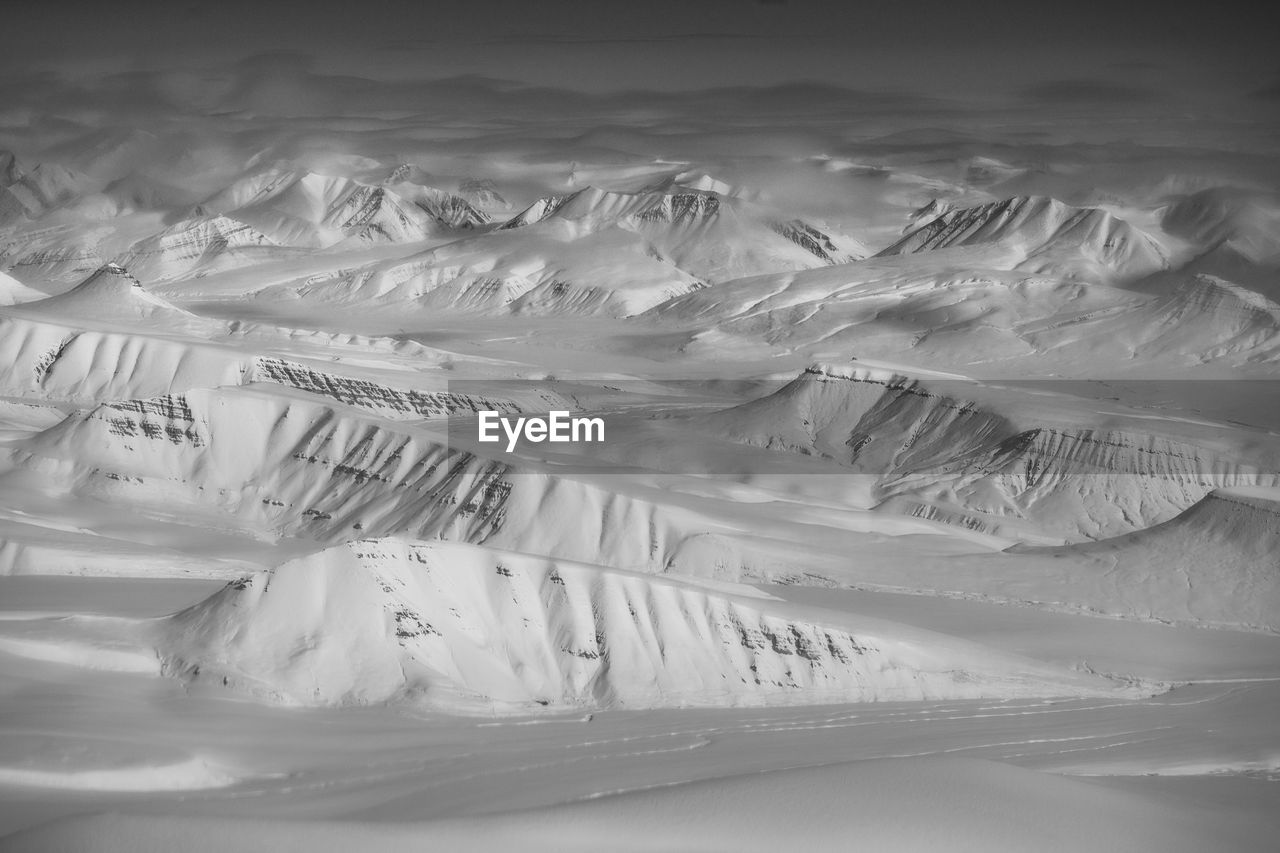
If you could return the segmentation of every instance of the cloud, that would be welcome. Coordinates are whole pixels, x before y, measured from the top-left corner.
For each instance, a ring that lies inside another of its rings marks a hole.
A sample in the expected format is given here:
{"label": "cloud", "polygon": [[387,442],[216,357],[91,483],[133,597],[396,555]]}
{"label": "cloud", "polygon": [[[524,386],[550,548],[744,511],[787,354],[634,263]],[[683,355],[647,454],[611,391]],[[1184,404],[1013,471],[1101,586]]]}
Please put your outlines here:
{"label": "cloud", "polygon": [[1044,82],[1024,88],[1020,93],[1024,100],[1046,105],[1125,104],[1147,102],[1159,99],[1161,94],[1152,89],[1103,80],[1087,79],[1069,79]]}
{"label": "cloud", "polygon": [[1252,98],[1261,100],[1280,101],[1280,79],[1267,86],[1262,87],[1250,92]]}

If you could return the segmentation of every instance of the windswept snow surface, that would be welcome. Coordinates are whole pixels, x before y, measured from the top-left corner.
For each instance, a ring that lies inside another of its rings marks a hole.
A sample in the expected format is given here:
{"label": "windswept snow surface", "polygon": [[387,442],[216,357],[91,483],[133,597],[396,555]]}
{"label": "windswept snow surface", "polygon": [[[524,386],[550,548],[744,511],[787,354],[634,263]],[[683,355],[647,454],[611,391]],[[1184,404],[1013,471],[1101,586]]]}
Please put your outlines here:
{"label": "windswept snow surface", "polygon": [[[455,70],[428,85],[305,68],[290,55],[247,60],[231,72],[109,75],[75,97],[75,110],[33,122],[28,105],[1,112],[0,226],[0,850],[518,849],[551,850],[1271,850],[1280,830],[1280,302],[1277,162],[1259,98],[1246,121],[1148,116],[1126,96],[1074,128],[1032,98],[967,113],[952,100],[908,99],[813,84],[600,95],[523,86]],[[481,441],[480,413],[535,419],[556,410],[601,419],[601,441]],[[149,124],[142,101],[112,100],[141,80],[163,100],[193,104]],[[1068,101],[1085,82],[1033,89]]]}

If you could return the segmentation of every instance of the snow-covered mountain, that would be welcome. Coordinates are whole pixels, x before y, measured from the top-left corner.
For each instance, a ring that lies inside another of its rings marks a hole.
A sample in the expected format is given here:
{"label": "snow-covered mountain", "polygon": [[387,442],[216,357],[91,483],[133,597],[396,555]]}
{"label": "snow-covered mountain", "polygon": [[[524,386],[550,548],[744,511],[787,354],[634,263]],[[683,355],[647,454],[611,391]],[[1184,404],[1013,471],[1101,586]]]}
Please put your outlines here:
{"label": "snow-covered mountain", "polygon": [[[334,407],[311,396],[280,393],[281,367],[271,366],[274,383],[108,403],[73,415],[22,443],[19,463],[70,494],[163,515],[193,525],[211,525],[267,541],[290,538],[333,544],[355,536],[408,535],[515,547],[618,567],[660,572],[689,538],[712,524],[695,512],[682,511],[631,493],[624,482],[612,487],[564,477],[451,448],[441,439],[374,415],[403,404],[405,398],[354,400],[351,408]],[[509,412],[519,406],[505,400],[469,400],[442,393],[416,398],[441,413],[485,407]]]}
{"label": "snow-covered mountain", "polygon": [[55,163],[40,163],[28,171],[21,171],[11,157],[7,162],[0,162],[4,174],[0,178],[0,226],[9,225],[23,219],[35,220],[81,194],[96,188],[96,181],[69,168]]}
{"label": "snow-covered mountain", "polygon": [[227,216],[250,226],[280,245],[308,248],[326,248],[345,241],[365,244],[411,242],[427,239],[440,224],[420,206],[387,187],[359,183],[349,178],[325,176],[303,170],[279,167],[241,179],[203,202],[192,213],[198,216]]}
{"label": "snow-covered mountain", "polygon": [[313,276],[263,289],[259,298],[289,300],[300,298],[322,304],[388,306],[411,312],[443,310],[463,314],[504,315],[576,315],[633,316],[705,284],[660,256],[652,245],[621,229],[611,228],[566,243],[545,233],[509,232],[453,242],[411,256]]}
{"label": "snow-covered mountain", "polygon": [[1044,667],[967,644],[877,622],[864,626],[822,623],[822,616],[796,613],[749,588],[631,574],[583,564],[461,545],[384,539],[353,541],[232,583],[211,598],[171,617],[159,629],[159,650],[166,672],[194,681],[220,684],[293,704],[317,705],[412,701],[452,710],[553,706],[644,708],[675,705],[723,705],[812,702],[1105,694],[1114,691],[1105,682]]}
{"label": "snow-covered mountain", "polygon": [[116,262],[149,282],[160,281],[250,265],[265,260],[287,257],[291,254],[272,239],[245,223],[229,217],[220,215],[209,218],[198,217],[174,223],[163,231],[134,244]]}
{"label": "snow-covered mountain", "polygon": [[61,319],[78,318],[95,323],[153,324],[166,328],[187,323],[202,323],[200,318],[147,291],[137,277],[119,264],[109,263],[102,266],[77,286],[67,292],[36,302],[27,303],[23,307],[24,314],[33,312],[47,317]]}
{"label": "snow-covered mountain", "polygon": [[1074,563],[1068,574],[1075,576],[1079,594],[1088,589],[1087,605],[1104,612],[1133,613],[1148,617],[1222,627],[1238,627],[1275,632],[1280,630],[1280,491],[1273,488],[1239,487],[1215,490],[1177,516],[1159,524],[1118,537],[1052,549],[1024,547],[1015,550],[1017,556]]}
{"label": "snow-covered mountain", "polygon": [[1154,238],[1104,210],[1075,208],[1051,198],[1022,196],[962,209],[947,210],[911,231],[879,254],[887,256],[953,248],[984,248],[1003,257],[994,266],[1045,275],[1106,283],[1121,282],[1147,275],[1168,265],[1165,253]]}
{"label": "snow-covered mountain", "polygon": [[[980,131],[948,126],[894,125],[899,101],[819,85],[703,94],[697,115],[666,125],[684,94],[639,92],[627,111],[601,111],[602,97],[555,94],[479,77],[432,81],[408,111],[377,100],[379,83],[275,56],[247,60],[229,75],[126,73],[83,84],[94,103],[34,120],[30,106],[0,108],[0,129],[23,158],[0,155],[0,686],[0,783],[40,817],[133,808],[280,814],[292,838],[299,816],[334,815],[363,846],[420,846],[426,819],[565,803],[624,804],[689,779],[717,797],[762,770],[837,762],[894,767],[946,752],[986,769],[1017,762],[1016,785],[1038,777],[1112,801],[1115,785],[1062,781],[1070,773],[1131,776],[1132,798],[1175,795],[1152,774],[1193,774],[1174,812],[1219,785],[1233,822],[1274,775],[1280,520],[1280,289],[1274,173],[1262,140],[1223,152],[1174,145],[1056,144],[998,121]],[[605,441],[489,443],[476,433],[482,411],[528,421],[555,410],[601,418]],[[837,796],[762,782],[743,813],[829,812]],[[905,796],[904,825],[953,792],[930,759]],[[612,849],[621,835],[567,832],[555,817],[544,835],[504,844]],[[185,110],[159,123],[118,92],[140,76]],[[348,121],[325,86],[369,94],[376,114]],[[1231,844],[1231,820],[1187,837],[1187,849],[1263,849]],[[25,843],[11,828],[34,817],[0,808],[0,848]],[[369,842],[370,821],[404,814],[414,820]],[[763,132],[760,111],[787,110],[787,125]],[[812,98],[840,110],[807,125]],[[698,842],[717,850],[739,840],[728,830]],[[267,107],[286,99],[292,118],[275,126]],[[476,116],[472,104],[491,96],[504,107]],[[1062,811],[1056,795],[1031,823]],[[807,844],[794,830],[772,847]]]}
{"label": "snow-covered mountain", "polygon": [[1280,263],[1280,200],[1273,194],[1226,187],[1214,187],[1183,196],[1166,207],[1161,220],[1162,227],[1170,233],[1204,247],[1227,247],[1254,262],[1274,266]]}
{"label": "snow-covered mountain", "polygon": [[774,270],[804,269],[846,262],[867,256],[867,249],[851,237],[832,233],[802,220],[779,215],[748,200],[719,192],[727,186],[701,175],[688,186],[671,179],[650,188],[634,192],[611,191],[591,186],[566,195],[548,196],[538,200],[501,226],[506,230],[539,225],[571,239],[609,228],[619,228],[643,236],[661,257],[698,278],[717,281]]}
{"label": "snow-covered mountain", "polygon": [[976,529],[995,530],[1006,524],[1069,539],[1108,537],[1165,521],[1199,501],[1215,487],[1276,483],[1275,472],[1157,432],[1136,419],[1107,430],[1092,428],[1077,410],[1090,404],[1061,397],[1051,405],[991,395],[978,384],[964,380],[924,379],[856,365],[816,365],[772,395],[693,421],[700,428],[759,447],[822,457],[875,479],[875,495],[885,509]]}

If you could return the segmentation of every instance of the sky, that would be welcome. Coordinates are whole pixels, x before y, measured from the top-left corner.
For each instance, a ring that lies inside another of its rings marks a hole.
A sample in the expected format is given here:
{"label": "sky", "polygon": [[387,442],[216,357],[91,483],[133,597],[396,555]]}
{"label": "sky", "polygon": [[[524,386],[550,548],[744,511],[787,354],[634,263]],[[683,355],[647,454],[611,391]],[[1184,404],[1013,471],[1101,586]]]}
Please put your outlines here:
{"label": "sky", "polygon": [[1093,83],[1098,94],[1107,88],[1244,97],[1280,82],[1280,69],[1261,3],[1224,2],[1194,5],[1146,0],[1119,3],[1090,0],[1051,4],[986,0],[650,0],[635,3],[604,0],[314,0],[290,3],[127,0],[29,0],[5,5],[7,39],[0,72],[13,79],[39,71],[80,77],[116,73],[219,69],[253,56],[289,54],[313,72],[386,80],[430,79],[476,74],[532,85],[600,92],[633,89],[677,90],[809,80],[863,90],[912,92],[982,99],[1051,83]]}
{"label": "sky", "polygon": [[[1280,170],[1280,66],[1260,4],[1225,0],[1196,8],[1180,2],[1079,0],[1050,4],[988,0],[559,0],[313,0],[287,3],[240,0],[16,0],[0,8],[6,40],[0,55],[0,146],[27,162],[54,161],[107,180],[144,167],[175,184],[206,175],[211,184],[263,158],[293,159],[317,169],[354,154],[381,162],[433,162],[446,172],[502,174],[498,164],[518,153],[525,172],[583,161],[672,159],[721,168],[754,160],[746,175],[764,183],[760,162],[790,157],[961,158],[976,154],[1081,164],[1124,163],[1123,171],[1165,168],[1168,149],[1255,175]],[[807,197],[824,189],[804,184]]]}

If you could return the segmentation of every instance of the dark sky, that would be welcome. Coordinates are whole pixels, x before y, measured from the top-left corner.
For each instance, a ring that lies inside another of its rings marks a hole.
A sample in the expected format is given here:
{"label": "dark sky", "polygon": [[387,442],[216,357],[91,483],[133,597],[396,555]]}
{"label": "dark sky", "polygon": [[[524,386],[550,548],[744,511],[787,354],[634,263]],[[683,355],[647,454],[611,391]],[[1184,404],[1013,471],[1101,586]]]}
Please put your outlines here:
{"label": "dark sky", "polygon": [[294,51],[319,73],[397,79],[479,74],[531,84],[601,91],[628,88],[679,89],[813,80],[861,89],[981,96],[1064,82],[1238,95],[1275,85],[1280,76],[1273,35],[1261,3],[1073,2],[1044,3],[979,0],[650,0],[628,3],[611,0],[314,0],[304,3],[200,2],[136,0],[21,0],[4,5],[5,42],[0,71],[11,78],[42,69],[75,76],[125,71],[210,68],[266,52]]}

